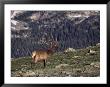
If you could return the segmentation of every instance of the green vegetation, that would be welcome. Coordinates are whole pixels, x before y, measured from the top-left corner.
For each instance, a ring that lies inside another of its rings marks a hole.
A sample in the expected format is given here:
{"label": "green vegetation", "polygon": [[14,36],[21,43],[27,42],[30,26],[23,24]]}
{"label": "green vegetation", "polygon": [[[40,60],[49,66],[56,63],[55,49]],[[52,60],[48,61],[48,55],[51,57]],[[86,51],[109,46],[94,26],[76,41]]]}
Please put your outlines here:
{"label": "green vegetation", "polygon": [[[51,56],[48,59],[46,63],[46,68],[43,67],[43,62],[41,62],[35,63],[37,64],[32,63],[32,61],[31,57],[22,58],[12,59],[11,64],[11,76],[14,77],[67,77],[65,76],[74,77],[93,77],[100,76],[100,45],[95,45],[97,46],[92,46],[82,49],[77,49],[76,51],[72,52],[61,52],[55,53]],[[90,49],[94,51],[96,52],[94,53],[88,53],[88,52]]]}

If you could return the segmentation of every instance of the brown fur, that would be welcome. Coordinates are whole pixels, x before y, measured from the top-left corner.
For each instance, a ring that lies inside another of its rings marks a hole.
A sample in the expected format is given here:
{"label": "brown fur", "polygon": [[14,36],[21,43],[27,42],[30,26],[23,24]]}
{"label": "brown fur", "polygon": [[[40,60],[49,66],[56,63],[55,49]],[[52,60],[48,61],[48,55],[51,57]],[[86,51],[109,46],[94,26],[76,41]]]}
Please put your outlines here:
{"label": "brown fur", "polygon": [[36,63],[40,61],[44,61],[44,66],[45,68],[46,61],[49,57],[49,56],[53,54],[55,49],[58,48],[58,44],[53,43],[55,44],[52,43],[49,49],[45,50],[41,50],[33,51],[32,54],[32,58],[35,64]]}

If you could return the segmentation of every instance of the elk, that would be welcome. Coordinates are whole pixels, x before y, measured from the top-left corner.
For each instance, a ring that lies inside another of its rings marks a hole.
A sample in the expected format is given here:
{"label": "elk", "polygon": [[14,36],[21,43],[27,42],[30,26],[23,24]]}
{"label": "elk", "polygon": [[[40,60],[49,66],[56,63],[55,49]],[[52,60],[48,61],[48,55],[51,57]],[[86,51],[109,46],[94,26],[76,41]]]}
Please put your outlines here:
{"label": "elk", "polygon": [[50,46],[48,49],[44,50],[37,50],[32,52],[32,59],[34,62],[35,63],[40,62],[38,61],[43,61],[44,65],[44,69],[46,65],[46,61],[49,57],[49,56],[53,54],[54,52],[58,47],[58,42],[57,41],[53,41],[49,44]]}

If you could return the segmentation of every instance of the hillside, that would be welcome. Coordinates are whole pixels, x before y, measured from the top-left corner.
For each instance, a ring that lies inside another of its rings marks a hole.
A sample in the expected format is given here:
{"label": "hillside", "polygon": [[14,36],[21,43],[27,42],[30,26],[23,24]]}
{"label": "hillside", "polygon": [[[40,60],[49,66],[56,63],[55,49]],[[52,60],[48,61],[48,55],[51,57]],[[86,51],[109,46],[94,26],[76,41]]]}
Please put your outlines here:
{"label": "hillside", "polygon": [[[74,51],[70,52],[69,51],[63,52],[57,52],[55,53],[51,56],[50,57],[47,61],[46,66],[46,68],[43,68],[43,63],[41,62],[39,62],[35,64],[33,62],[31,65],[31,61],[32,61],[30,56],[28,57],[13,59],[11,61],[11,76],[14,77],[95,77],[100,76],[100,44],[96,44],[95,46],[91,46],[81,49],[75,49]],[[89,53],[89,50],[93,50],[91,51]],[[93,51],[95,52],[92,52]]]}

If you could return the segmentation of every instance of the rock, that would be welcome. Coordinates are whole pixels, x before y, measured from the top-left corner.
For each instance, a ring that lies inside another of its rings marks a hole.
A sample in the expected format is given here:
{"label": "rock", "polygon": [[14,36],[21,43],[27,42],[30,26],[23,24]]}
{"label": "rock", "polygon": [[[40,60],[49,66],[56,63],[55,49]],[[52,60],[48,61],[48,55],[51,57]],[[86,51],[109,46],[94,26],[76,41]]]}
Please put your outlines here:
{"label": "rock", "polygon": [[35,76],[36,75],[33,71],[29,71],[25,73],[24,74],[23,76],[25,77],[28,76]]}
{"label": "rock", "polygon": [[80,56],[75,56],[72,58],[78,58],[82,56]]}
{"label": "rock", "polygon": [[88,53],[93,53],[93,54],[97,52],[90,49],[90,52]]}
{"label": "rock", "polygon": [[92,55],[96,54],[96,51],[90,49],[86,55]]}
{"label": "rock", "polygon": [[65,52],[75,52],[76,50],[72,48],[69,48],[64,51]]}
{"label": "rock", "polygon": [[96,46],[100,46],[100,43],[97,43]]}
{"label": "rock", "polygon": [[99,68],[100,68],[100,62],[94,62],[89,65]]}

